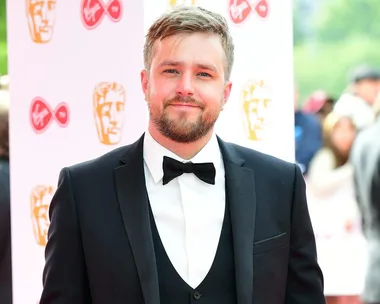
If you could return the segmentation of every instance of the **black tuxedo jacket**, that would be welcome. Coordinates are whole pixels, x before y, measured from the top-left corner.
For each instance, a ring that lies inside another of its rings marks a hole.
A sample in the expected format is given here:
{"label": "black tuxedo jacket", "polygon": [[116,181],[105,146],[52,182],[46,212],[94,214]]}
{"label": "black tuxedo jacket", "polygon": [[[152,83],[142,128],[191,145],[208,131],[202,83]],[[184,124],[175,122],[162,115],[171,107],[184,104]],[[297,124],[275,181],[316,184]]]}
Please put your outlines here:
{"label": "black tuxedo jacket", "polygon": [[[94,160],[63,169],[60,174],[58,188],[52,200],[49,213],[51,222],[45,256],[46,260],[43,276],[43,291],[40,304],[76,304],[89,303],[106,304],[160,304],[157,271],[149,217],[149,204],[145,183],[143,163],[143,136],[136,143],[116,149]],[[224,160],[226,179],[226,192],[230,206],[236,274],[235,272],[238,304],[296,304],[300,303],[315,304],[325,303],[323,292],[323,276],[317,263],[315,241],[307,206],[304,181],[298,166],[252,150],[218,139]]]}

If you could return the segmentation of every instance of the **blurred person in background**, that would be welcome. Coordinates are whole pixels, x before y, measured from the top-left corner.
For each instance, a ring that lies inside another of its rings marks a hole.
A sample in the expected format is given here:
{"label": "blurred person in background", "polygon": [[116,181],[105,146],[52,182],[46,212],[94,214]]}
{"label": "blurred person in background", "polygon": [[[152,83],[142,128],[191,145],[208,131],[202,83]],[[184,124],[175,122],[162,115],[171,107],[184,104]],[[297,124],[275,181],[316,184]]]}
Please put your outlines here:
{"label": "blurred person in background", "polygon": [[350,84],[346,93],[345,93],[339,98],[334,107],[334,112],[335,112],[341,115],[347,115],[353,118],[356,126],[360,130],[372,124],[375,118],[375,114],[373,110],[373,106],[376,98],[380,91],[380,71],[367,65],[361,65],[353,70],[350,77]]}
{"label": "blurred person in background", "polygon": [[333,98],[326,92],[322,90],[318,90],[314,92],[306,99],[302,109],[304,113],[308,113],[314,115],[320,120],[321,124],[323,124],[323,122],[327,115],[331,113],[333,109],[335,101],[335,99]]}
{"label": "blurred person in background", "polygon": [[12,304],[12,286],[11,263],[11,242],[10,219],[10,195],[9,172],[9,156],[8,123],[8,118],[9,100],[8,91],[4,87],[4,79],[0,77],[0,87],[3,83],[3,87],[0,90],[0,304]]}
{"label": "blurred person in background", "polygon": [[365,240],[361,231],[360,215],[356,202],[353,184],[353,168],[349,161],[350,151],[356,135],[356,127],[351,118],[346,116],[340,116],[335,113],[330,113],[326,118],[323,125],[324,145],[316,154],[310,164],[308,178],[308,196],[313,225],[315,229],[317,244],[318,258],[325,277],[325,296],[328,304],[360,304],[360,295],[363,289],[365,270]]}
{"label": "blurred person in background", "polygon": [[297,88],[295,85],[294,92],[294,98],[295,120],[295,155],[296,161],[304,175],[307,175],[308,171],[309,164],[312,159],[317,151],[318,151],[322,144],[322,135],[320,122],[318,120],[313,114],[306,113],[299,108],[298,101],[299,97]]}
{"label": "blurred person in background", "polygon": [[374,105],[376,116],[376,120],[374,124],[359,134],[354,144],[351,155],[351,161],[354,167],[355,190],[362,219],[364,233],[367,241],[368,255],[369,261],[365,281],[365,288],[361,298],[365,304],[380,304],[380,139],[380,95],[379,93],[377,99]]}

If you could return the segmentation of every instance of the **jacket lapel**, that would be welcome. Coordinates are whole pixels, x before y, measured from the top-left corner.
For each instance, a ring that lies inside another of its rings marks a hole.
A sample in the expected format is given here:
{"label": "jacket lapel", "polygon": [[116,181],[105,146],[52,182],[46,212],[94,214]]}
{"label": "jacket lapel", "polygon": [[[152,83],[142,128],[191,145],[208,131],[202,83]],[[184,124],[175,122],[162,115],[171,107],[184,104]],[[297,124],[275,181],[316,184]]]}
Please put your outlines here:
{"label": "jacket lapel", "polygon": [[149,202],[145,184],[145,179],[143,165],[143,135],[138,141],[131,145],[126,147],[127,151],[121,160],[122,165],[116,168],[114,173],[115,177],[116,189],[125,228],[132,250],[136,265],[144,298],[146,304],[156,304],[160,303],[158,278],[156,264],[156,259],[155,255],[149,215]]}
{"label": "jacket lapel", "polygon": [[253,290],[253,250],[256,207],[256,199],[254,173],[250,168],[243,167],[244,161],[237,153],[233,145],[224,142],[218,138],[224,161],[226,180],[226,195],[230,207],[232,227],[235,264],[236,278],[237,304],[252,304]]}

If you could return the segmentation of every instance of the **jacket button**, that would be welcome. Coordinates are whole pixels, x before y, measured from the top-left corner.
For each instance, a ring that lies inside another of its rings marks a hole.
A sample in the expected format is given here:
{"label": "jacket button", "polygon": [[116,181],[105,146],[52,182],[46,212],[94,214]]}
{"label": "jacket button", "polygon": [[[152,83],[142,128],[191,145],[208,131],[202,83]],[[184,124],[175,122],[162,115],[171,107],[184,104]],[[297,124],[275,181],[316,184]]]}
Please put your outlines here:
{"label": "jacket button", "polygon": [[196,291],[195,291],[193,295],[194,299],[199,300],[202,296],[202,294],[200,292]]}

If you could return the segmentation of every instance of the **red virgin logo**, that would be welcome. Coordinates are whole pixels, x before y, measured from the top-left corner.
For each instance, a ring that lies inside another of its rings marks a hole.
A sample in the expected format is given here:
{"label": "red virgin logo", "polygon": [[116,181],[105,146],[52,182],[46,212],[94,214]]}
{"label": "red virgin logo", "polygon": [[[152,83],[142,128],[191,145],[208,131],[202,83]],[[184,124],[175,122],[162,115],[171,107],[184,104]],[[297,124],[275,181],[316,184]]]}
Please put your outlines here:
{"label": "red virgin logo", "polygon": [[101,0],[81,0],[81,18],[85,27],[88,29],[93,29],[97,27],[101,23],[106,15],[112,22],[117,22],[121,20],[123,12],[122,0],[111,0],[106,4]]}
{"label": "red virgin logo", "polygon": [[262,18],[266,18],[268,14],[269,9],[268,4],[268,0],[229,0],[229,15],[231,19],[235,24],[239,24],[245,21],[251,14],[255,13]]}
{"label": "red virgin logo", "polygon": [[37,97],[33,99],[30,109],[30,119],[33,130],[37,133],[41,133],[45,131],[54,120],[60,127],[67,127],[69,120],[69,112],[68,105],[63,102],[59,103],[53,110],[50,106],[42,97]]}

